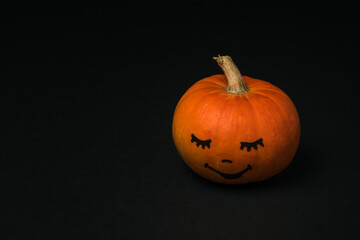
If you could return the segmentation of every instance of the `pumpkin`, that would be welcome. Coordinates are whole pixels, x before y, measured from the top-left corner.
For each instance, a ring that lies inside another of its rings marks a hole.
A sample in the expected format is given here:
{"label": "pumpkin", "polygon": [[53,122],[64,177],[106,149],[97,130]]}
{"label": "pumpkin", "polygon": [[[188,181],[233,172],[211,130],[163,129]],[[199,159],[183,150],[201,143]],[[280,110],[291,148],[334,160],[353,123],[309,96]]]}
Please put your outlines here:
{"label": "pumpkin", "polygon": [[230,56],[219,56],[214,58],[225,73],[205,78],[197,82],[187,90],[178,103],[174,112],[172,130],[174,143],[178,152],[188,166],[199,175],[211,181],[228,184],[241,184],[266,180],[284,170],[291,162],[298,148],[300,137],[300,123],[298,114],[295,106],[291,100],[282,90],[268,82],[242,75],[232,60]]}

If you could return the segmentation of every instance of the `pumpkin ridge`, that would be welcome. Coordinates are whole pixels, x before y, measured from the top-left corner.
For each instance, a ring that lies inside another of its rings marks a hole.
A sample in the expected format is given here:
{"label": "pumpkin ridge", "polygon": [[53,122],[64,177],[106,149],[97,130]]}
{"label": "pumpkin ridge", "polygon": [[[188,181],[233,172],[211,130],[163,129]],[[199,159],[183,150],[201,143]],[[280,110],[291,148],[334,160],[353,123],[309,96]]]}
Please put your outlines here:
{"label": "pumpkin ridge", "polygon": [[[221,90],[222,89],[225,87],[210,81],[203,81],[204,79],[196,83],[191,86],[185,93],[182,97],[185,97],[194,92],[203,89],[208,89],[213,88],[215,91],[215,89],[219,90],[221,86]],[[210,84],[214,86],[200,86],[204,84]]]}
{"label": "pumpkin ridge", "polygon": [[274,87],[278,88],[276,86],[266,81],[260,79],[254,78],[247,76],[243,76],[244,78],[245,83],[251,87],[256,88],[260,87],[264,87],[268,88],[266,87],[272,88],[270,87]]}
{"label": "pumpkin ridge", "polygon": [[278,88],[268,88],[270,89],[265,88],[260,90],[262,91],[266,91],[275,93],[283,95],[288,97],[286,93],[280,89]]}
{"label": "pumpkin ridge", "polygon": [[[284,100],[289,101],[289,103],[295,104],[291,101],[291,100],[287,94],[282,91],[276,92],[278,91],[273,91],[265,90],[265,89],[261,91],[258,91],[254,94],[257,94],[268,97],[269,99],[270,97],[268,96],[276,96],[279,100],[284,101]],[[268,94],[265,93],[270,93]],[[277,94],[274,94],[275,93]]]}
{"label": "pumpkin ridge", "polygon": [[279,106],[278,107],[278,103],[273,99],[268,96],[267,95],[260,92],[255,92],[257,93],[253,93],[261,96],[262,96],[262,97],[267,99],[271,102],[272,102],[273,105],[276,106],[277,110],[280,112],[282,112]]}
{"label": "pumpkin ridge", "polygon": [[[283,121],[287,121],[289,120],[288,115],[289,114],[284,114],[284,110],[279,107],[279,105],[276,100],[275,100],[269,96],[261,93],[255,93],[267,99],[272,102],[273,106],[275,106],[277,110],[278,114],[279,114],[281,115],[281,119],[283,119]],[[284,125],[283,123],[282,125]],[[281,101],[282,103],[282,100]]]}
{"label": "pumpkin ridge", "polygon": [[[222,120],[223,120],[222,117],[226,115],[224,114],[227,114],[227,110],[224,109],[227,107],[223,107],[222,109],[221,107],[221,113],[218,118],[215,125],[217,130],[218,128],[219,130],[219,126],[223,125]],[[224,99],[224,106],[229,106],[229,104],[227,103],[234,101],[234,99],[232,98],[226,98],[228,99]],[[238,113],[238,107],[236,110],[236,113]],[[233,116],[234,114],[233,112],[232,114]],[[237,114],[235,115],[235,116],[239,115]],[[229,117],[228,115],[227,118]],[[237,121],[236,122],[237,124]]]}
{"label": "pumpkin ridge", "polygon": [[201,103],[208,97],[215,94],[217,94],[220,92],[212,92],[214,93],[210,93],[204,96],[195,103],[192,105],[192,109],[190,110],[189,111],[188,116],[192,116],[193,114],[194,109],[197,109],[200,104]]}
{"label": "pumpkin ridge", "polygon": [[208,78],[205,78],[196,83],[196,84],[203,83],[210,83],[220,87],[225,88],[226,84],[226,82],[224,82],[220,79],[216,77],[216,75],[212,76]]}
{"label": "pumpkin ridge", "polygon": [[[251,103],[250,99],[249,99],[247,94],[244,94],[246,100],[249,106],[252,111],[251,112],[252,122],[254,123],[254,127],[253,128],[255,132],[255,136],[261,137],[259,136],[258,125],[258,115],[256,110]],[[261,158],[260,153],[260,152],[256,151],[256,159],[258,163]],[[256,178],[258,178],[259,171],[257,171],[256,174]]]}
{"label": "pumpkin ridge", "polygon": [[218,79],[214,77],[215,78],[211,77],[207,77],[209,78],[204,78],[194,84],[194,86],[196,86],[202,84],[210,84],[217,85],[221,85],[221,84],[217,82],[221,80],[218,80]]}
{"label": "pumpkin ridge", "polygon": [[285,93],[279,88],[275,86],[273,87],[254,87],[252,88],[253,92],[257,92],[268,91],[275,93],[280,93],[278,94],[286,95],[287,97],[286,93]]}
{"label": "pumpkin ridge", "polygon": [[185,96],[184,94],[184,97],[188,97],[190,95],[194,93],[202,90],[206,90],[213,89],[213,91],[219,91],[219,89],[215,89],[215,87],[205,87],[203,88],[198,88],[188,92]]}
{"label": "pumpkin ridge", "polygon": [[[196,89],[192,91],[190,91],[184,94],[184,95],[180,100],[177,105],[177,106],[181,106],[179,105],[186,100],[188,100],[186,99],[194,94],[192,93],[197,93],[198,95],[198,92],[204,89],[205,89],[207,88],[203,88],[199,89]],[[217,90],[213,90],[215,91],[207,92],[204,93],[204,97],[208,95],[209,94],[213,94],[211,93],[219,92],[219,93],[221,92]],[[206,87],[209,88],[214,88],[212,87]]]}

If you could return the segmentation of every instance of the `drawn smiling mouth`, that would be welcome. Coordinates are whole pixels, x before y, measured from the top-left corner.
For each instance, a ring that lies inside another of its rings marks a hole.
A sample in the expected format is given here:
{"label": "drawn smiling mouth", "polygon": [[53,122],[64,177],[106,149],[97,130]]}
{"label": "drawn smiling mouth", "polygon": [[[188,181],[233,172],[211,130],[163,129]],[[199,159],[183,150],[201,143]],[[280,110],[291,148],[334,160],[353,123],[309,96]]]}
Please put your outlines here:
{"label": "drawn smiling mouth", "polygon": [[247,172],[247,171],[252,169],[251,165],[249,165],[243,170],[237,173],[233,174],[229,174],[223,173],[215,169],[208,165],[210,164],[206,163],[205,163],[204,167],[207,168],[208,168],[217,173],[223,177],[227,179],[233,179],[240,178],[243,174]]}

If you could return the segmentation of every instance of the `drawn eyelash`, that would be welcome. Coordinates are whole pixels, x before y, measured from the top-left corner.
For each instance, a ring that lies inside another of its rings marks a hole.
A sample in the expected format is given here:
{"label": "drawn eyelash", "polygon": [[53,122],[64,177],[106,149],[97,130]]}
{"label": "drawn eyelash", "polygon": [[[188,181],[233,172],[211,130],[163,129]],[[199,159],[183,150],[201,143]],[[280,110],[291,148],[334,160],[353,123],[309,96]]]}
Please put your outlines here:
{"label": "drawn eyelash", "polygon": [[256,150],[258,149],[257,145],[259,144],[260,146],[264,147],[263,140],[261,137],[260,139],[254,142],[241,142],[241,146],[240,149],[242,150],[246,147],[248,152],[252,149],[250,148],[254,148]]}
{"label": "drawn eyelash", "polygon": [[193,134],[191,134],[191,142],[196,142],[196,146],[199,147],[201,145],[204,150],[206,145],[209,149],[210,147],[211,140],[209,139],[204,141],[199,139]]}

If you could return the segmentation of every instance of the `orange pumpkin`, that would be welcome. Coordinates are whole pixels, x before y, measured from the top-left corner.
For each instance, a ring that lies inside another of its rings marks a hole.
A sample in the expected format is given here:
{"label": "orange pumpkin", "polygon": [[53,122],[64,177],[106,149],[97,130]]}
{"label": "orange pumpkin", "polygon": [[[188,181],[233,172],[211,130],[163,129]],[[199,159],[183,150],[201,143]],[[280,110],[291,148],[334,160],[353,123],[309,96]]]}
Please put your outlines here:
{"label": "orange pumpkin", "polygon": [[226,75],[216,75],[200,80],[187,90],[178,103],[174,113],[172,130],[174,143],[179,153],[187,165],[200,176],[215,182],[230,184],[240,184],[265,180],[279,173],[289,165],[297,150],[300,138],[300,123],[297,111],[292,101],[281,89],[265,81],[241,75],[230,56],[220,56],[214,58]]}

